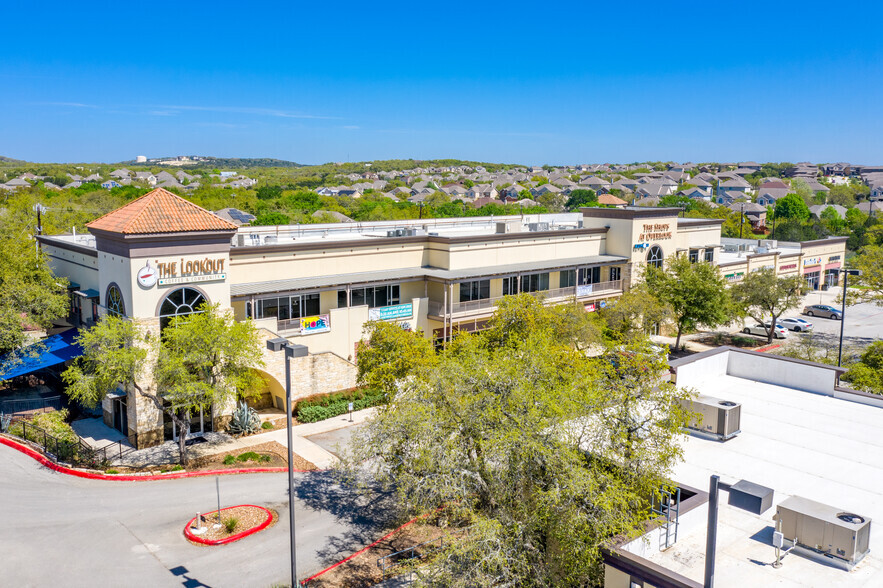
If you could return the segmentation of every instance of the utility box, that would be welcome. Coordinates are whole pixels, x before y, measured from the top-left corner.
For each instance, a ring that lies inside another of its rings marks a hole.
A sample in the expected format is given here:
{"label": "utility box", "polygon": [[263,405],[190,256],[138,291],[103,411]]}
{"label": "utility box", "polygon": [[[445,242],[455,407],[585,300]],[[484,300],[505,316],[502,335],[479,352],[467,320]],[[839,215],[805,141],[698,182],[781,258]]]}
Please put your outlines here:
{"label": "utility box", "polygon": [[699,395],[695,400],[681,400],[682,406],[689,412],[698,413],[698,417],[694,416],[688,424],[688,428],[723,441],[733,438],[740,432],[741,404],[705,395]]}
{"label": "utility box", "polygon": [[760,515],[772,507],[774,494],[773,489],[766,487],[745,480],[741,480],[730,487],[729,494],[728,504],[755,514]]}
{"label": "utility box", "polygon": [[778,505],[776,514],[777,528],[783,535],[785,539],[795,544],[844,561],[851,565],[857,564],[869,551],[871,519],[804,498],[795,496],[784,501]]}

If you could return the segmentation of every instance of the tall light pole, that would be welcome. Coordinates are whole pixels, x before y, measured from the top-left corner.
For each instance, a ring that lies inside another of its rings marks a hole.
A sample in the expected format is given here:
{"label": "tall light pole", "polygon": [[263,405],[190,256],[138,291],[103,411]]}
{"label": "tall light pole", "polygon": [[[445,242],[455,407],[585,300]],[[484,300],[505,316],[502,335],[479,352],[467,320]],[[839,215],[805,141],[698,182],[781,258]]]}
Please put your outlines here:
{"label": "tall light pole", "polygon": [[290,526],[290,544],[291,588],[297,588],[296,542],[295,510],[294,491],[294,477],[292,467],[293,458],[292,443],[292,416],[290,358],[303,357],[309,355],[308,346],[291,344],[286,338],[273,338],[266,342],[268,350],[275,352],[284,351],[286,396],[287,450],[288,466]]}
{"label": "tall light pole", "polygon": [[859,270],[842,268],[838,271],[843,275],[843,284],[841,318],[839,345],[838,358],[838,367],[841,367],[844,330],[847,289],[848,275],[861,276],[861,271]]}
{"label": "tall light pole", "polygon": [[743,235],[744,213],[744,201],[740,206],[740,238],[741,240]]}

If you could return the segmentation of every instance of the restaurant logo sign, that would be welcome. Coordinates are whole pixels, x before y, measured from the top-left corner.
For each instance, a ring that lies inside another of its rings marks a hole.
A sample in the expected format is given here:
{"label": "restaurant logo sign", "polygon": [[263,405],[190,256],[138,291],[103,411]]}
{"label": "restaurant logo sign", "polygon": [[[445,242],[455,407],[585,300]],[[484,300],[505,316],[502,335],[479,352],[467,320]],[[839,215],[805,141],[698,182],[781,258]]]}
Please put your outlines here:
{"label": "restaurant logo sign", "polygon": [[158,282],[160,286],[167,285],[217,281],[227,279],[224,267],[226,259],[213,259],[209,258],[192,260],[181,258],[179,262],[157,262]]}
{"label": "restaurant logo sign", "polygon": [[808,258],[803,261],[803,265],[805,266],[809,266],[820,265],[821,263],[821,257],[814,257],[812,258]]}
{"label": "restaurant logo sign", "polygon": [[781,272],[782,271],[794,269],[797,267],[797,264],[789,264],[785,265],[781,265],[779,268]]}
{"label": "restaurant logo sign", "polygon": [[668,223],[658,223],[654,224],[642,224],[642,231],[638,238],[639,241],[655,241],[672,239],[672,232]]}
{"label": "restaurant logo sign", "polygon": [[317,315],[319,316],[303,317],[300,319],[301,327],[301,334],[305,335],[330,332],[331,328],[329,315]]}
{"label": "restaurant logo sign", "polygon": [[396,305],[369,309],[369,320],[373,321],[384,320],[394,320],[404,318],[413,318],[413,304],[409,303]]}

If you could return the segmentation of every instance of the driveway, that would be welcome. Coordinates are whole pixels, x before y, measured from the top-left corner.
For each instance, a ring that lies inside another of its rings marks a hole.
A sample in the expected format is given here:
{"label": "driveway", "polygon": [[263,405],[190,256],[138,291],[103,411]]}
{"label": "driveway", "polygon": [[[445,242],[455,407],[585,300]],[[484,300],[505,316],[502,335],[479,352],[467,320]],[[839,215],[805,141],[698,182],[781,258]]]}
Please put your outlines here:
{"label": "driveway", "polygon": [[[0,445],[0,495],[3,504],[0,543],[5,563],[0,584],[8,586],[189,586],[228,586],[267,587],[288,581],[289,569],[287,482],[285,473],[220,476],[221,507],[249,503],[275,508],[281,521],[263,532],[223,547],[194,546],[183,538],[183,525],[199,511],[206,512],[216,507],[215,477],[145,482],[112,482],[81,479],[50,471],[19,452]],[[303,579],[371,542],[394,521],[389,498],[381,495],[365,498],[335,483],[328,472],[297,475],[296,481],[298,575]]]}

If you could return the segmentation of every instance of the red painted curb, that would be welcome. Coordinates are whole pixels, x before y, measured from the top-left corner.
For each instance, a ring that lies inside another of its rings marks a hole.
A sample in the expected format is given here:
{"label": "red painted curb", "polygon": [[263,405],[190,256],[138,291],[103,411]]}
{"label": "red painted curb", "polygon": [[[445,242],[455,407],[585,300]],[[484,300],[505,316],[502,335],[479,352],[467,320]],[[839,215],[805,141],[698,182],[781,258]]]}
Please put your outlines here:
{"label": "red painted curb", "polygon": [[766,352],[781,347],[781,344],[771,344],[773,345],[763,346],[765,347],[756,348],[755,351],[760,352]]}
{"label": "red painted curb", "polygon": [[184,534],[187,539],[194,542],[210,546],[225,545],[239,540],[245,537],[258,532],[268,527],[272,521],[272,513],[266,508],[254,505],[236,505],[238,506],[227,507],[220,510],[223,511],[240,507],[251,507],[260,509],[266,512],[267,516],[266,520],[258,526],[226,538],[215,540],[208,540],[192,534],[190,529],[196,519],[196,516],[188,522],[184,529]]}
{"label": "red painted curb", "polygon": [[[101,474],[79,470],[58,465],[31,448],[6,438],[0,436],[0,445],[4,445],[19,451],[31,457],[45,466],[57,472],[82,478],[100,480],[127,481],[150,481],[211,476],[237,474],[260,473],[284,473],[288,471],[287,467],[246,468],[184,472],[153,475]],[[318,472],[324,470],[292,470],[297,473]]]}
{"label": "red painted curb", "polygon": [[334,564],[307,578],[299,582],[300,586],[304,586],[309,582],[365,552],[393,535],[402,529],[410,525],[420,519],[424,518],[441,510],[446,507],[442,506],[431,512],[416,517],[383,536],[362,549],[356,552]]}

